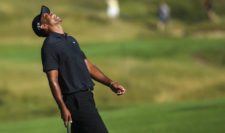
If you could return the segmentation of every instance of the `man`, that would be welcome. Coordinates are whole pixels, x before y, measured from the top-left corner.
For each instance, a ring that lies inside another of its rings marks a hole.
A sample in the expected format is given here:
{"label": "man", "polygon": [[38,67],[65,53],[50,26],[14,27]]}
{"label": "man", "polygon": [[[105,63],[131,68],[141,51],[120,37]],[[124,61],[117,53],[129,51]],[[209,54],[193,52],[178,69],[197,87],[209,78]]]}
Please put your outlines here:
{"label": "man", "polygon": [[205,0],[205,3],[204,3],[207,13],[207,15],[210,21],[211,20],[213,22],[219,22],[219,16],[215,13],[214,8],[214,0]]}
{"label": "man", "polygon": [[80,48],[77,41],[72,37],[67,35],[63,30],[61,25],[62,19],[54,14],[50,12],[49,8],[45,6],[41,6],[41,13],[34,18],[32,22],[32,27],[35,34],[41,37],[46,37],[43,44],[41,51],[43,70],[47,75],[52,94],[58,106],[61,113],[61,116],[66,127],[71,120],[72,122],[72,133],[106,133],[108,132],[103,122],[96,109],[92,93],[94,84],[91,78],[111,88],[112,91],[119,95],[123,95],[125,92],[125,88],[118,83],[113,81],[105,75],[93,64],[87,59],[85,55]]}
{"label": "man", "polygon": [[120,12],[119,4],[118,0],[106,0],[108,8],[107,6],[107,15],[110,19],[114,19],[118,17]]}
{"label": "man", "polygon": [[166,0],[163,0],[160,4],[159,6],[158,13],[159,18],[158,29],[162,31],[165,31],[166,29],[166,27],[169,21],[170,17],[170,9],[169,5],[164,1]]}

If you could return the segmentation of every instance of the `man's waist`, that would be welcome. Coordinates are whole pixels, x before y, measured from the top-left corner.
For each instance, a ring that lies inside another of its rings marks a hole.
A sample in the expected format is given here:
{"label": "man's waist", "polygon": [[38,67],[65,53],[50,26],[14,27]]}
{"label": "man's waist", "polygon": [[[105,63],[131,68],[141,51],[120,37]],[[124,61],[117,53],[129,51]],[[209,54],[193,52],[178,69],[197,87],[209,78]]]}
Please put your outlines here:
{"label": "man's waist", "polygon": [[64,92],[63,95],[66,96],[71,95],[77,93],[85,92],[89,92],[93,91],[94,87],[87,87],[85,88],[77,89],[73,91]]}

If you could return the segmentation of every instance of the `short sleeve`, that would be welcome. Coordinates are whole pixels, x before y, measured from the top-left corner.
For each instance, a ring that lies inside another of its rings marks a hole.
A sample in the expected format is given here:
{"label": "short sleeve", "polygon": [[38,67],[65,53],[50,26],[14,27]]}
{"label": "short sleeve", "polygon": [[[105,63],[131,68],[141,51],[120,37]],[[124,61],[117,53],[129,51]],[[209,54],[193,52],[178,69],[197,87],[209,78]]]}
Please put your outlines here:
{"label": "short sleeve", "polygon": [[42,47],[41,54],[42,59],[43,71],[46,72],[50,71],[51,70],[55,70],[59,68],[59,58],[56,47],[51,46],[51,45],[50,43],[48,47],[47,45],[44,47]]}

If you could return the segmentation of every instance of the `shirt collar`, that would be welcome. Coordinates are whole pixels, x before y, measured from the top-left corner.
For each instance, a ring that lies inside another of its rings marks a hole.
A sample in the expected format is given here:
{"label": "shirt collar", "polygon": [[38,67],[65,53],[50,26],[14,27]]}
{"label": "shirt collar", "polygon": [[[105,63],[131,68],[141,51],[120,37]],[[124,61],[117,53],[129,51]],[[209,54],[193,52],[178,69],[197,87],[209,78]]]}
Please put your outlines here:
{"label": "shirt collar", "polygon": [[50,34],[49,32],[49,36],[53,36],[59,38],[67,38],[68,34],[66,33],[62,34],[55,32],[51,32]]}

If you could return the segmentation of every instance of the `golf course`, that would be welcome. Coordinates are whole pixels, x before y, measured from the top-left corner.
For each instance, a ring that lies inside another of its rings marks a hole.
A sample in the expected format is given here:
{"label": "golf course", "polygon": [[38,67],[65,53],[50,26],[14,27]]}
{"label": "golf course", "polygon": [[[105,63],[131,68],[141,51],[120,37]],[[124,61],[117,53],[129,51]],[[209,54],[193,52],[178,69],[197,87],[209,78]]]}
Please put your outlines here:
{"label": "golf course", "polygon": [[[0,1],[0,14],[2,18],[0,21],[0,60],[0,133],[62,133],[67,132],[59,113],[58,108],[52,96],[45,73],[43,71],[40,54],[43,41],[43,38],[36,37],[31,28],[31,22],[34,16],[39,13],[40,7],[43,4],[48,5],[56,13],[62,17],[65,31],[76,38],[88,59],[112,79],[121,83],[127,90],[126,94],[122,96],[117,96],[107,87],[95,81],[95,85],[94,94],[96,105],[110,133],[225,133],[225,118],[224,116],[225,108],[225,10],[222,6],[225,1],[219,0],[220,4],[215,4],[217,15],[221,17],[219,22],[210,22],[202,10],[195,14],[198,10],[197,5],[201,5],[201,1],[196,1],[196,6],[193,5],[194,0],[186,0],[183,2],[172,0],[168,1],[171,6],[173,15],[169,27],[166,31],[159,31],[157,28],[157,18],[156,13],[158,1],[154,1],[150,2],[146,0],[139,2],[125,0],[120,2],[121,8],[121,17],[115,20],[109,20],[105,15],[105,8],[104,1],[93,0],[87,5],[87,0],[82,1],[80,0],[75,1],[69,0],[62,1],[56,0],[56,2],[49,0],[43,2],[39,0],[24,4],[18,1],[10,0],[4,2]],[[187,16],[183,18],[179,11]]]}

